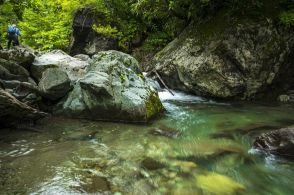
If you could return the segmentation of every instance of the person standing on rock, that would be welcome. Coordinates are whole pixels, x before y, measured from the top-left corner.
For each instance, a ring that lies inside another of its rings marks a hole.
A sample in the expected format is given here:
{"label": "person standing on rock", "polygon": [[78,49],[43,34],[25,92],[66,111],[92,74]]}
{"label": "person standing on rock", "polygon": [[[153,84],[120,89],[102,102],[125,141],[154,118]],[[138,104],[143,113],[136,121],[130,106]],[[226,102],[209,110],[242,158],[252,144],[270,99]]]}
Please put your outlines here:
{"label": "person standing on rock", "polygon": [[12,42],[13,42],[13,46],[17,46],[19,45],[19,41],[18,37],[21,36],[21,32],[20,31],[16,26],[14,23],[13,25],[9,25],[7,29],[7,36],[8,40],[8,44],[7,46],[9,50]]}

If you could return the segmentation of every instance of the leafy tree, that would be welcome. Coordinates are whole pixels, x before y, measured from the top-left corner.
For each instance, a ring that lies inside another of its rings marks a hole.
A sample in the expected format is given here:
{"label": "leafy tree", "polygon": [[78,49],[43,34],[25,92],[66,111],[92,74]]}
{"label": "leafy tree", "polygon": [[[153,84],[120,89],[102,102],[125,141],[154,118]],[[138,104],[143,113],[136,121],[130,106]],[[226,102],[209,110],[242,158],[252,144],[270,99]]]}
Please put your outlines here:
{"label": "leafy tree", "polygon": [[78,8],[84,4],[94,2],[92,1],[87,1],[75,0],[31,0],[30,6],[26,7],[23,13],[23,20],[19,24],[23,32],[23,42],[35,48],[38,48],[44,50],[57,49],[57,48],[66,50],[68,46],[71,32],[72,17],[72,13]]}
{"label": "leafy tree", "polygon": [[13,5],[11,3],[2,1],[0,7],[0,41],[2,46],[5,46],[6,44],[6,32],[8,24],[17,23],[18,19],[14,11]]}
{"label": "leafy tree", "polygon": [[[81,7],[90,6],[101,16],[101,22],[92,27],[97,32],[118,39],[120,45],[122,49],[128,50],[139,43],[144,43],[143,46],[146,50],[158,50],[165,45],[175,37],[192,21],[202,21],[208,18],[212,18],[219,10],[223,9],[230,18],[236,16],[257,18],[264,15],[275,13],[283,24],[290,26],[294,26],[294,0],[0,0],[0,29],[2,33],[2,41],[4,41],[6,28],[9,23],[18,23],[23,33],[22,42],[38,49],[44,50],[60,48],[65,50],[69,43],[72,29],[73,13]],[[272,8],[268,11],[268,7]]]}

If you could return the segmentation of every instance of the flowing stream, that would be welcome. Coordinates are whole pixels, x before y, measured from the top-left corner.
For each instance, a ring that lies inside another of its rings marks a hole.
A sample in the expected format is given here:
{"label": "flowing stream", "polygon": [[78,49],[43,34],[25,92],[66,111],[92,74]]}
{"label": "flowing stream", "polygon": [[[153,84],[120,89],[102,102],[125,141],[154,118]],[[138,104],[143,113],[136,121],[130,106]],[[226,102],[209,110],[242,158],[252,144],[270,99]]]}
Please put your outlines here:
{"label": "flowing stream", "polygon": [[251,146],[255,136],[264,131],[287,126],[294,125],[294,106],[237,102],[231,103],[210,101],[206,99],[177,92],[172,96],[167,92],[161,92],[160,96],[166,109],[166,113],[148,125],[137,125],[97,122],[82,120],[52,118],[39,121],[35,126],[27,127],[21,126],[16,129],[2,129],[0,136],[0,194],[119,194],[255,194],[262,195],[274,194],[281,195],[294,193],[293,179],[294,171],[293,163],[273,156],[264,156],[252,150]]}

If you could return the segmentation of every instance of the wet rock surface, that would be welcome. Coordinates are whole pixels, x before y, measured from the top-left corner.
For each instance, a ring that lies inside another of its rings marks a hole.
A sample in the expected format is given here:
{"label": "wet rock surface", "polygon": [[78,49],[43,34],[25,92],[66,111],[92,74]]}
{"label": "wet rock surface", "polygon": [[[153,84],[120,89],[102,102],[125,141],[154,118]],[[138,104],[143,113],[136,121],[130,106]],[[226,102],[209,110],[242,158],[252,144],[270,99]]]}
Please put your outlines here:
{"label": "wet rock surface", "polygon": [[261,135],[256,138],[253,144],[253,148],[264,152],[267,154],[272,154],[283,157],[289,159],[294,159],[294,128],[292,127],[288,127],[290,128],[286,128],[268,132]]}

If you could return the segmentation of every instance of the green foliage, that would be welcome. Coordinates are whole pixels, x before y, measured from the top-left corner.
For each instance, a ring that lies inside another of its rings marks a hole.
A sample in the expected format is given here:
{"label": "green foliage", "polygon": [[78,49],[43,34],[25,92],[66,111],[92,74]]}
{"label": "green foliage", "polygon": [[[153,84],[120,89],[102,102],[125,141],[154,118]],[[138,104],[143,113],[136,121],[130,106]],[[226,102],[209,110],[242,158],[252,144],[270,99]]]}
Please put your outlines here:
{"label": "green foliage", "polygon": [[286,0],[282,2],[282,7],[283,5],[284,10],[280,15],[280,19],[282,24],[284,24],[289,27],[292,26],[294,26],[294,1],[288,0]]}
{"label": "green foliage", "polygon": [[96,32],[118,40],[120,48],[128,51],[132,48],[134,44],[143,43],[144,49],[149,50],[156,51],[164,47],[167,43],[180,34],[183,29],[192,21],[214,17],[220,9],[225,9],[228,15],[232,17],[239,15],[243,17],[256,17],[265,14],[268,9],[268,13],[273,15],[273,11],[278,12],[281,22],[288,26],[294,26],[294,6],[292,0],[258,0],[254,1],[242,0],[0,0],[0,29],[2,33],[2,45],[5,38],[7,25],[11,23],[18,23],[22,31],[21,42],[29,45],[34,48],[42,50],[61,49],[66,50],[69,44],[74,11],[85,6],[91,6],[97,13],[99,24],[94,25],[93,28]]}
{"label": "green foliage", "polygon": [[8,25],[13,23],[17,23],[18,18],[17,17],[13,9],[13,5],[11,3],[7,2],[4,2],[0,7],[0,42],[2,46],[6,46],[6,32]]}
{"label": "green foliage", "polygon": [[100,34],[102,34],[108,36],[112,38],[117,38],[119,37],[119,33],[116,27],[111,27],[109,24],[104,26],[102,25],[97,26],[95,23],[92,28],[93,28],[94,31]]}
{"label": "green foliage", "polygon": [[280,15],[280,19],[282,23],[289,27],[290,26],[294,26],[294,10],[290,11],[284,12]]}
{"label": "green foliage", "polygon": [[154,50],[158,51],[159,50],[166,45],[171,41],[171,37],[166,33],[164,32],[156,32],[149,34],[149,35],[145,42],[143,46],[145,50]]}
{"label": "green foliage", "polygon": [[71,31],[72,15],[73,11],[79,7],[81,2],[80,0],[31,0],[31,6],[25,9],[23,15],[23,21],[20,22],[19,25],[23,32],[23,40],[24,44],[27,44],[34,48],[44,50],[57,49],[65,49],[68,47]]}
{"label": "green foliage", "polygon": [[[47,50],[47,49],[64,48],[68,45],[68,37],[70,33],[69,28],[65,28],[70,25],[70,17],[66,14],[64,12],[62,5],[58,1],[56,2],[44,0],[34,1],[34,7],[25,9],[23,17],[24,21],[20,22],[19,25],[23,32],[23,39],[24,43],[29,45],[35,48],[41,48]],[[54,14],[58,12],[61,14]]]}

